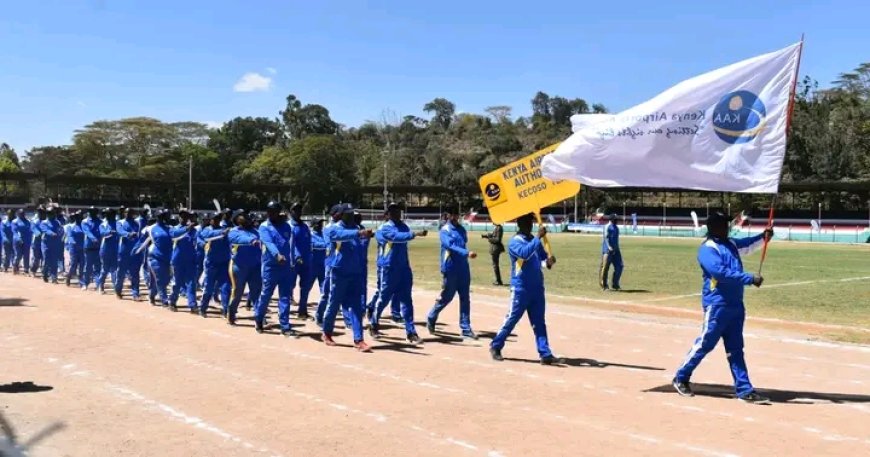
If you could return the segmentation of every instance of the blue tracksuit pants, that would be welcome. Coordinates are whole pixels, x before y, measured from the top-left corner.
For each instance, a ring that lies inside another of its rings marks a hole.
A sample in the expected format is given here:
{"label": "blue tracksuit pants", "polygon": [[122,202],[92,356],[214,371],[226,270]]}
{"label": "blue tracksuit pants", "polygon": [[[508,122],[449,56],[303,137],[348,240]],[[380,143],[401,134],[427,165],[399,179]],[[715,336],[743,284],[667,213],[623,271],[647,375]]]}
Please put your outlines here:
{"label": "blue tracksuit pants", "polygon": [[86,249],[84,252],[84,271],[83,276],[82,287],[87,287],[91,282],[96,280],[101,271],[101,263],[98,249]]}
{"label": "blue tracksuit pants", "polygon": [[18,272],[23,262],[24,271],[26,272],[30,270],[30,263],[31,245],[24,243],[16,243],[15,246],[15,257],[13,267],[14,272]]}
{"label": "blue tracksuit pants", "polygon": [[83,283],[84,255],[84,251],[80,249],[66,249],[69,256],[69,266],[67,274],[67,282],[74,276],[78,279],[79,283]]}
{"label": "blue tracksuit pants", "polygon": [[63,254],[63,249],[59,246],[50,246],[43,243],[41,247],[44,264],[42,272],[42,276],[44,280],[56,281],[58,276],[58,258],[61,258]]}
{"label": "blue tracksuit pants", "polygon": [[331,274],[332,278],[329,280],[330,288],[329,301],[323,319],[323,333],[330,336],[333,334],[335,322],[339,308],[341,308],[343,314],[350,324],[353,334],[354,342],[363,341],[363,324],[364,308],[359,298],[363,289],[362,285],[363,275],[340,275]]}
{"label": "blue tracksuit pants", "polygon": [[187,304],[190,309],[195,309],[198,305],[196,298],[196,285],[195,281],[196,267],[193,262],[179,262],[172,266],[174,284],[173,285],[170,300],[170,304],[176,304],[181,293],[187,297]]}
{"label": "blue tracksuit pants", "polygon": [[675,375],[676,381],[689,382],[693,372],[708,353],[714,349],[720,338],[722,339],[734,382],[737,396],[744,396],[754,390],[750,382],[744,356],[744,347],[743,330],[745,318],[745,310],[743,306],[708,306],[704,308],[704,318],[701,335],[697,339],[687,355],[685,360]]}
{"label": "blue tracksuit pants", "polygon": [[413,274],[410,268],[405,268],[383,267],[381,277],[380,292],[372,318],[370,324],[377,325],[387,304],[395,299],[399,301],[401,312],[407,334],[416,333],[414,322],[414,313],[412,296],[413,278]]}
{"label": "blue tracksuit pants", "polygon": [[[377,267],[377,283],[378,287],[376,289],[367,305],[367,309],[374,313],[375,307],[380,295],[380,286],[382,282],[382,267]],[[394,298],[390,302],[391,317],[395,320],[401,319],[401,312],[399,302],[394,295]]]}
{"label": "blue tracksuit pants", "polygon": [[[304,316],[308,314],[308,308],[307,306],[310,292],[314,284],[315,278],[314,272],[310,263],[306,264],[304,263],[295,265],[291,272],[291,288],[294,290],[298,283],[299,289],[298,315]],[[291,289],[291,296],[293,294]]]}
{"label": "blue tracksuit pants", "polygon": [[38,271],[42,263],[43,257],[42,243],[41,239],[35,239],[31,246],[31,263],[29,271],[34,274]]}
{"label": "blue tracksuit pants", "polygon": [[101,291],[104,287],[105,281],[107,277],[110,277],[113,289],[119,282],[118,273],[118,257],[117,253],[106,253],[100,255],[101,263],[101,270],[95,282],[96,285]]}
{"label": "blue tracksuit pants", "polygon": [[602,257],[599,280],[599,286],[603,288],[608,288],[608,282],[609,270],[612,265],[613,268],[613,274],[611,284],[613,288],[620,288],[620,280],[623,270],[623,262],[620,249],[616,249],[612,252],[602,254]]}
{"label": "blue tracksuit pants", "polygon": [[210,303],[216,292],[219,294],[222,308],[225,313],[228,308],[230,300],[229,263],[205,263],[204,275],[203,293],[200,304],[200,310],[205,312],[208,308]]}
{"label": "blue tracksuit pants", "polygon": [[471,332],[470,317],[470,276],[467,271],[463,273],[451,272],[443,274],[441,294],[427,316],[429,322],[437,322],[440,313],[453,299],[458,292],[459,298],[459,321],[461,332]]}
{"label": "blue tracksuit pants", "polygon": [[242,267],[231,261],[229,272],[231,287],[231,294],[230,305],[228,309],[228,318],[235,319],[239,305],[244,294],[245,286],[247,286],[250,297],[259,297],[262,289],[262,282],[261,269],[259,265],[252,267]]}
{"label": "blue tracksuit pants", "polygon": [[203,275],[205,270],[205,258],[206,254],[203,250],[197,249],[196,254],[196,265],[195,282],[198,288],[201,284],[203,279]]}
{"label": "blue tracksuit pants", "polygon": [[278,301],[278,313],[279,323],[282,330],[289,330],[290,295],[292,290],[291,276],[291,269],[286,266],[278,266],[276,267],[264,267],[262,273],[262,294],[256,300],[254,313],[255,321],[259,323],[263,323],[269,303],[276,288],[278,289],[279,300]]}
{"label": "blue tracksuit pants", "polygon": [[321,284],[320,292],[321,294],[315,314],[316,322],[323,322],[324,316],[331,291],[331,269],[327,266],[325,269],[325,276]]}
{"label": "blue tracksuit pants", "polygon": [[501,328],[493,339],[490,347],[500,351],[504,346],[507,339],[523,315],[527,311],[536,341],[537,350],[541,358],[551,356],[552,352],[549,346],[545,320],[545,309],[546,305],[544,289],[528,290],[513,287],[511,294],[511,307]]}
{"label": "blue tracksuit pants", "polygon": [[131,285],[131,293],[134,298],[140,297],[140,271],[144,259],[143,254],[139,254],[121,255],[118,260],[118,267],[116,279],[114,282],[114,289],[116,293],[121,293],[125,279],[129,276]]}
{"label": "blue tracksuit pants", "polygon": [[153,259],[148,259],[148,266],[150,278],[149,295],[152,297],[159,297],[161,303],[167,306],[170,302],[167,292],[167,288],[169,284],[171,275],[171,264],[167,261],[160,261]]}
{"label": "blue tracksuit pants", "polygon": [[15,255],[13,244],[11,241],[4,241],[2,246],[3,250],[3,267],[4,271],[8,271],[9,267],[13,264],[13,262]]}

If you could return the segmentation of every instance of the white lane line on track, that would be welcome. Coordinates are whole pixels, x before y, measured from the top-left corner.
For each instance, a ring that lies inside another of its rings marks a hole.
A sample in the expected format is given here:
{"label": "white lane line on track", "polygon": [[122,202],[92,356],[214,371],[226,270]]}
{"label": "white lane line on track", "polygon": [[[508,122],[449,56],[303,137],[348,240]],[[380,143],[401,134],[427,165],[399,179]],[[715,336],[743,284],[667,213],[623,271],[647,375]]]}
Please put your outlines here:
{"label": "white lane line on track", "polygon": [[88,370],[80,370],[74,371],[78,366],[74,363],[67,363],[61,366],[59,359],[51,357],[44,360],[50,364],[57,367],[65,374],[85,378],[89,381],[102,383],[104,389],[115,396],[123,400],[132,401],[139,404],[144,409],[162,413],[168,417],[183,423],[193,428],[205,431],[218,436],[226,440],[234,442],[247,449],[257,448],[259,452],[268,454],[277,457],[281,455],[263,447],[258,447],[243,439],[223,430],[216,426],[197,417],[189,415],[174,407],[149,398],[129,388],[112,382]]}

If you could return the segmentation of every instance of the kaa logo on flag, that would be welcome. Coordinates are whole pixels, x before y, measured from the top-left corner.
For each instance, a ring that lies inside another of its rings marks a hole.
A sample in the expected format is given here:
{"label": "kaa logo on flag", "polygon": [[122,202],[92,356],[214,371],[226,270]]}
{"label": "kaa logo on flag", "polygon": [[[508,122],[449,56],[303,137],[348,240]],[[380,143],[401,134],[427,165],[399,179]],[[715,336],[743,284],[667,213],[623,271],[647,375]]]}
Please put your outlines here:
{"label": "kaa logo on flag", "polygon": [[752,140],[763,130],[766,116],[766,109],[762,101],[754,93],[744,90],[726,94],[714,108],[712,119],[713,128],[719,138],[730,144],[739,144],[746,143]]}

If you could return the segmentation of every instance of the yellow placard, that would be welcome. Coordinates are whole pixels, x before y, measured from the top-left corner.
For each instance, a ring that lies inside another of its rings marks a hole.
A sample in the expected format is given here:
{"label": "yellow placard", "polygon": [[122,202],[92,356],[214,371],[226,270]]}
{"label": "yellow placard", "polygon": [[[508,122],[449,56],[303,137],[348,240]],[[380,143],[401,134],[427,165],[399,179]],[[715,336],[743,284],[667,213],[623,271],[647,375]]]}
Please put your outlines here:
{"label": "yellow placard", "polygon": [[541,163],[544,157],[559,147],[557,143],[480,177],[479,183],[485,205],[493,222],[500,224],[510,221],[529,213],[538,213],[540,209],[572,197],[580,191],[580,183],[575,181],[552,181],[543,177]]}

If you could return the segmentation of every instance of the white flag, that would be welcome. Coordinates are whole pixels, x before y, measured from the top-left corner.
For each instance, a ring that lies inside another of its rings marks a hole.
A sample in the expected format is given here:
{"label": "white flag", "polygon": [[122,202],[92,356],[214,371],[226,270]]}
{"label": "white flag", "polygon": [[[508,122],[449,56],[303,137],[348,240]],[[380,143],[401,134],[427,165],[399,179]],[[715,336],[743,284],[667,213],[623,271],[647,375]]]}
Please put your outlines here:
{"label": "white flag", "polygon": [[577,115],[572,117],[573,134],[542,161],[543,175],[552,180],[574,180],[593,187],[654,187],[739,192],[777,193],[786,147],[786,130],[791,93],[796,81],[801,42],[784,49],[739,62],[684,81],[646,102],[614,115]]}

